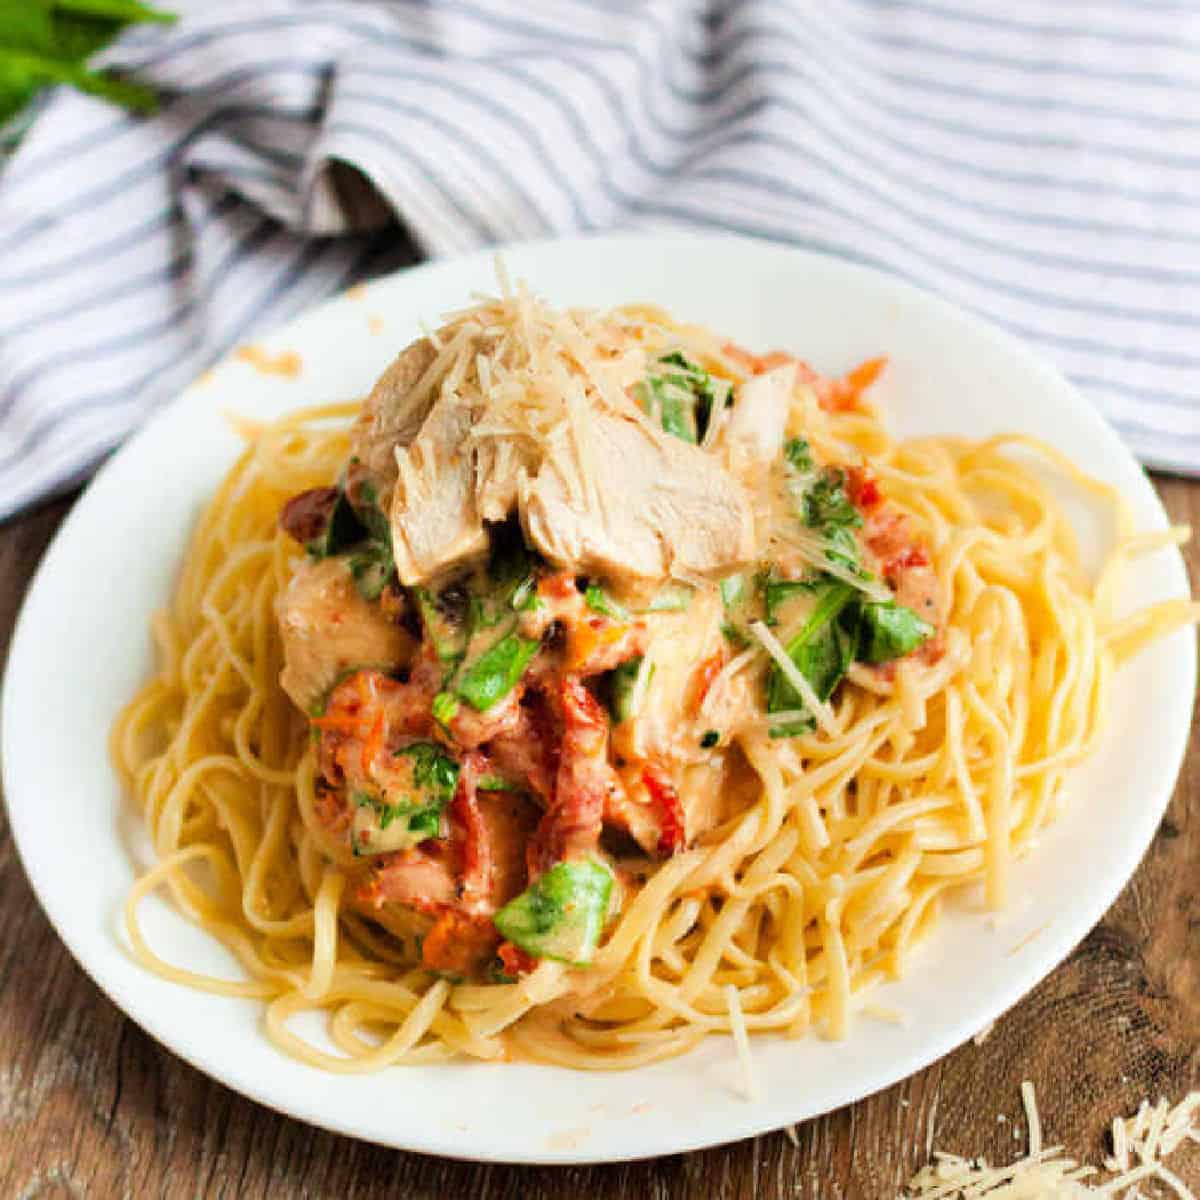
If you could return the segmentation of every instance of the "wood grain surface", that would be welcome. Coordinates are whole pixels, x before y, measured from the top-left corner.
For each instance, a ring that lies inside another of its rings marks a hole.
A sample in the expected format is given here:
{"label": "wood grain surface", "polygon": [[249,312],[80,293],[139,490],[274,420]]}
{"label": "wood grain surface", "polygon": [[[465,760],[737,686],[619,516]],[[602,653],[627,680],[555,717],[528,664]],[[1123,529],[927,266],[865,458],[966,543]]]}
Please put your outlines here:
{"label": "wood grain surface", "polygon": [[[1194,728],[1188,757],[1171,806],[1138,872],[1108,914],[1063,964],[1000,1021],[982,1044],[968,1043],[894,1088],[798,1127],[796,1146],[781,1132],[695,1154],[589,1168],[522,1168],[486,1166],[391,1151],[312,1129],[245,1100],[176,1059],[119,1012],[84,975],[54,934],[30,890],[4,819],[0,815],[0,1197],[314,1197],[647,1198],[878,1200],[890,1199],[936,1146],[1008,1162],[1024,1148],[1018,1089],[1022,1078],[1036,1081],[1047,1138],[1094,1162],[1103,1155],[1106,1121],[1148,1096],[1177,1098],[1200,1085],[1200,740]],[[5,658],[21,597],[49,539],[70,506],[68,497],[0,527],[0,662]],[[1200,529],[1200,483],[1160,479],[1156,485],[1172,517]],[[1180,1150],[1171,1166],[1194,1187],[1200,1188],[1200,1145]],[[1193,590],[1200,592],[1200,547],[1187,549]]]}

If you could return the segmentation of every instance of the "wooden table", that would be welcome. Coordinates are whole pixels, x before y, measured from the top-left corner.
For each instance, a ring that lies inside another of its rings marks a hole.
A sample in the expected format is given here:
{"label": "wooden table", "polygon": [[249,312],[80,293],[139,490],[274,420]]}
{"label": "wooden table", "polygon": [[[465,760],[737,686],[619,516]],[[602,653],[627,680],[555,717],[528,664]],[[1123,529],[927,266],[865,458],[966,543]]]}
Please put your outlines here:
{"label": "wooden table", "polygon": [[[1102,1154],[1105,1122],[1149,1096],[1177,1098],[1200,1085],[1200,736],[1194,731],[1183,774],[1168,812],[1142,865],[1112,909],[1062,966],[1001,1020],[983,1044],[968,1043],[919,1074],[867,1100],[797,1127],[798,1146],[780,1132],[708,1151],[639,1163],[575,1169],[486,1166],[395,1152],[314,1130],[244,1099],[168,1054],[112,1005],[73,962],[38,907],[0,814],[0,1196],[409,1197],[607,1197],[804,1198],[808,1200],[889,1200],[936,1146],[1008,1161],[1023,1149],[1018,1088],[1024,1078],[1035,1080],[1048,1138],[1095,1162]],[[0,660],[6,655],[16,613],[34,566],[71,503],[68,498],[0,527]],[[1173,519],[1200,529],[1200,484],[1159,479],[1158,489]],[[1181,1150],[1171,1164],[1193,1187],[1200,1187],[1200,1146]],[[1200,593],[1200,546],[1187,550],[1193,589]]]}

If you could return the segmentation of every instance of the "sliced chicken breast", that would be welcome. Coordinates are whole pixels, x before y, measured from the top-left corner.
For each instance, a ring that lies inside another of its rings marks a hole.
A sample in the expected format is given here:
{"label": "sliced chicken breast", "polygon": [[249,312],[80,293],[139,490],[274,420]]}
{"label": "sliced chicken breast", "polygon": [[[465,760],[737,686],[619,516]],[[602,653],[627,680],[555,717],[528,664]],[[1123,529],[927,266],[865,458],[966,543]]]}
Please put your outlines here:
{"label": "sliced chicken breast", "polygon": [[352,669],[367,666],[393,670],[408,663],[415,646],[412,637],[359,594],[344,558],[330,558],[319,562],[301,561],[287,589],[278,597],[277,612],[283,642],[284,664],[279,683],[301,710],[309,711],[322,701],[339,676]]}

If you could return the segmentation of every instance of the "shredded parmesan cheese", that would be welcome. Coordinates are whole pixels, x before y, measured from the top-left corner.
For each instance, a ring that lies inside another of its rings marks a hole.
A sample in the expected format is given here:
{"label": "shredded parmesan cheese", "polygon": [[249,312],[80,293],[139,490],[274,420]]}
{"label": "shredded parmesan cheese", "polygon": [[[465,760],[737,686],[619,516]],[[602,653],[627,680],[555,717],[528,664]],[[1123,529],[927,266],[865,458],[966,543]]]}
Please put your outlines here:
{"label": "shredded parmesan cheese", "polygon": [[1029,1143],[1029,1154],[1032,1158],[1040,1155],[1042,1148],[1042,1141],[1040,1119],[1036,1104],[1036,1100],[1033,1083],[1027,1080],[1021,1083],[1021,1096],[1026,1113]]}
{"label": "shredded parmesan cheese", "polygon": [[745,1095],[748,1100],[755,1101],[761,1098],[761,1092],[754,1072],[745,1020],[737,988],[732,984],[727,984],[724,989],[731,1032],[743,1073]]}
{"label": "shredded parmesan cheese", "polygon": [[794,549],[811,566],[860,591],[873,601],[885,603],[895,598],[892,592],[882,581],[866,577],[839,560],[836,555],[845,551],[813,532],[802,527],[788,510],[772,526],[772,535],[777,547]]}
{"label": "shredded parmesan cheese", "polygon": [[630,716],[635,717],[640,715],[645,705],[647,691],[654,668],[653,660],[651,654],[645,654],[641,661],[630,697]]}
{"label": "shredded parmesan cheese", "polygon": [[[1200,1141],[1197,1113],[1200,1108],[1200,1091],[1194,1091],[1173,1107],[1164,1099],[1152,1108],[1145,1100],[1132,1118],[1113,1120],[1113,1155],[1105,1159],[1105,1170],[1117,1177],[1096,1184],[1082,1182],[1098,1174],[1095,1167],[1081,1165],[1061,1154],[1061,1146],[1042,1147],[1042,1131],[1033,1084],[1026,1080],[1020,1087],[1028,1125],[1029,1148],[1026,1157],[1006,1167],[990,1167],[986,1162],[943,1153],[935,1153],[935,1162],[918,1173],[909,1184],[904,1196],[917,1200],[1075,1200],[1098,1196],[1118,1197],[1129,1200],[1145,1195],[1134,1186],[1149,1179],[1167,1187],[1179,1200],[1198,1200],[1194,1192],[1161,1161],[1187,1140]],[[1139,1160],[1131,1165],[1131,1152]]]}
{"label": "shredded parmesan cheese", "polygon": [[712,716],[717,710],[719,704],[725,699],[728,688],[732,680],[737,674],[757,657],[760,652],[756,649],[749,649],[736,656],[723,666],[710,685],[700,706],[700,713],[704,716]]}

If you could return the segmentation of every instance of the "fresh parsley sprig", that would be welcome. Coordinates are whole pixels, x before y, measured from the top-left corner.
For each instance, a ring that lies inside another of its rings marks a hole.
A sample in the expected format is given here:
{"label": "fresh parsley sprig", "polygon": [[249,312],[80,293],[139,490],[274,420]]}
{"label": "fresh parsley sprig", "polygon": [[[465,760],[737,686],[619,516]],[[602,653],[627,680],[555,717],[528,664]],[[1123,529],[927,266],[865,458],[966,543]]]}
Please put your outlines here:
{"label": "fresh parsley sprig", "polygon": [[170,23],[176,17],[135,0],[0,0],[0,124],[18,114],[41,88],[55,84],[67,84],[137,112],[151,112],[157,104],[154,91],[144,85],[90,68],[87,61],[129,25],[143,23]]}

